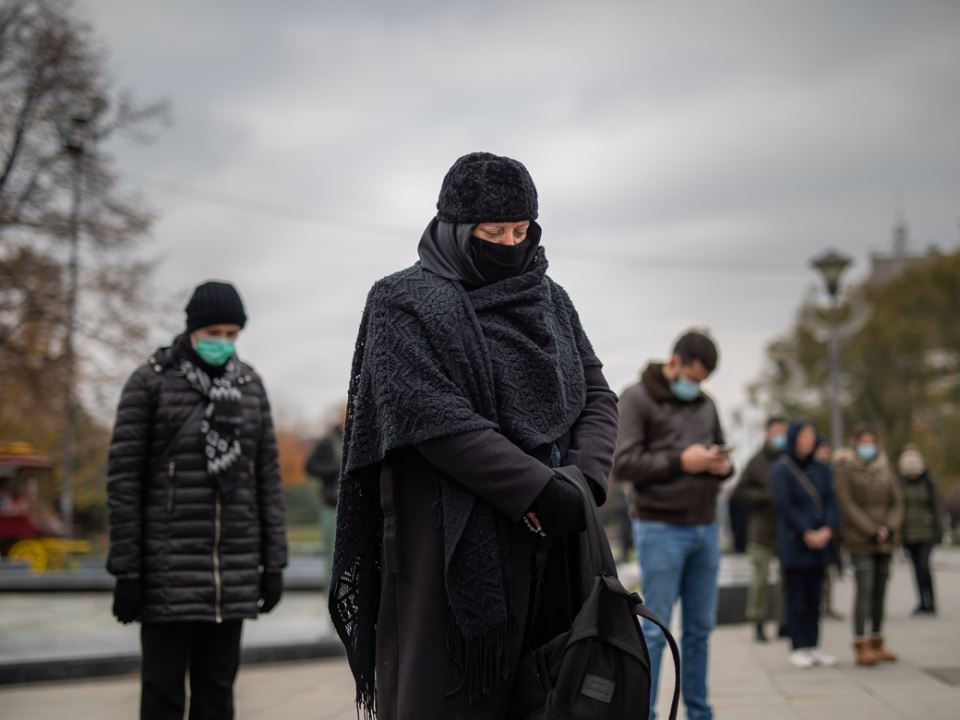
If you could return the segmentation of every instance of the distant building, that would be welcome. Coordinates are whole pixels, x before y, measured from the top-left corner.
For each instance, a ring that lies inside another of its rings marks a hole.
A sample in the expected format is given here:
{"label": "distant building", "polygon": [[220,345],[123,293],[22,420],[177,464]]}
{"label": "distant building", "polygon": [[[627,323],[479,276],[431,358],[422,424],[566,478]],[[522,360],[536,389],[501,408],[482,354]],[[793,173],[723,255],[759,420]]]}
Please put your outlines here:
{"label": "distant building", "polygon": [[889,255],[878,253],[871,253],[871,271],[866,282],[870,284],[885,284],[894,280],[910,269],[941,258],[941,252],[935,245],[931,245],[925,254],[910,254],[908,248],[908,227],[903,220],[899,219],[893,227],[893,253]]}

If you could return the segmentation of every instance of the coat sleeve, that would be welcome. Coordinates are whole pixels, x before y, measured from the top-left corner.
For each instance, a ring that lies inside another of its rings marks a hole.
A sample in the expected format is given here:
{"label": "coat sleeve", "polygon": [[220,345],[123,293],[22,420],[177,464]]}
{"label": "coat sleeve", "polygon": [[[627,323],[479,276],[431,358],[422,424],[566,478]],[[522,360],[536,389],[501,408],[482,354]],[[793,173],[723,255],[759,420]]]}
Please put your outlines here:
{"label": "coat sleeve", "polygon": [[284,498],[280,469],[278,449],[270,404],[264,387],[260,383],[261,395],[261,425],[260,436],[257,444],[256,477],[261,535],[261,561],[265,571],[279,571],[287,566],[287,547]]}
{"label": "coat sleeve", "polygon": [[793,494],[790,489],[790,484],[794,482],[789,469],[782,463],[777,463],[774,467],[772,477],[773,498],[779,518],[785,527],[801,535],[807,531],[814,529],[809,519],[795,501]]}
{"label": "coat sleeve", "polygon": [[897,539],[897,543],[902,536],[902,526],[904,521],[905,511],[905,503],[900,482],[894,475],[889,476],[890,495],[888,499],[888,510],[885,525],[891,530],[893,537]]}
{"label": "coat sleeve", "polygon": [[760,471],[765,465],[759,456],[755,455],[747,464],[742,473],[739,481],[734,492],[734,497],[748,509],[753,510],[769,507],[772,502],[770,487],[770,478]]}
{"label": "coat sleeve", "polygon": [[849,524],[862,534],[868,537],[874,536],[879,531],[879,526],[859,505],[853,497],[850,485],[850,471],[846,468],[844,463],[838,463],[834,476],[834,489],[840,512],[845,522]]}
{"label": "coat sleeve", "polygon": [[619,406],[619,429],[614,458],[614,475],[618,481],[631,483],[640,486],[669,481],[682,473],[681,452],[676,450],[651,451],[647,449],[648,440],[646,432],[647,416],[649,409],[637,396],[635,389],[630,388],[621,395]]}
{"label": "coat sleeve", "polygon": [[[716,404],[710,400],[713,411],[714,433],[714,441],[716,445],[722,447],[726,445],[726,441]],[[727,473],[721,476],[715,476],[719,481],[727,480],[735,474],[735,466],[732,457],[728,457],[729,469]]]}
{"label": "coat sleeve", "polygon": [[618,430],[617,396],[609,387],[600,366],[585,368],[587,387],[587,397],[585,407],[571,430],[571,441],[567,456],[567,462],[578,467],[589,481],[598,506],[605,502],[608,488],[607,483],[613,464],[613,458]]}
{"label": "coat sleeve", "polygon": [[841,513],[836,492],[833,472],[828,468],[827,481],[823,494],[824,508],[824,525],[829,527],[836,531],[840,524]]}
{"label": "coat sleeve", "polygon": [[142,554],[143,488],[149,457],[154,400],[148,382],[150,368],[143,367],[133,374],[123,387],[110,444],[108,466],[107,489],[110,548],[107,563],[108,572],[117,577],[137,576],[141,573]]}
{"label": "coat sleeve", "polygon": [[931,495],[930,500],[931,510],[934,516],[933,523],[933,527],[935,539],[933,543],[938,544],[942,541],[944,531],[944,517],[946,513],[943,497],[939,484],[933,476],[928,474],[927,479]]}
{"label": "coat sleeve", "polygon": [[414,447],[430,464],[497,508],[512,520],[519,522],[554,475],[552,469],[526,453],[497,431],[487,428],[420,442]]}

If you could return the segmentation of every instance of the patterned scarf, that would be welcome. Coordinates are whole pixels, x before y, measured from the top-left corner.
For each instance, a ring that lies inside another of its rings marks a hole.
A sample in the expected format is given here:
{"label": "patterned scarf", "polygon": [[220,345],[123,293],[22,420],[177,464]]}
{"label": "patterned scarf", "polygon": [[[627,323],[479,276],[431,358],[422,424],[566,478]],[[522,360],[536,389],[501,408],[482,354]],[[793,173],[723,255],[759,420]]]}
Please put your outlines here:
{"label": "patterned scarf", "polygon": [[236,382],[239,370],[239,364],[236,358],[230,358],[221,377],[212,378],[202,369],[187,359],[181,359],[180,369],[187,382],[209,401],[201,424],[208,475],[216,481],[222,493],[227,494],[236,488],[239,482],[239,471],[241,466],[242,448],[239,438],[243,419],[242,393]]}
{"label": "patterned scarf", "polygon": [[[380,466],[392,452],[431,439],[492,427],[528,452],[554,441],[571,428],[583,409],[586,392],[584,368],[599,364],[568,295],[546,275],[547,263],[541,248],[530,272],[471,291],[418,265],[379,282],[370,293],[359,332],[349,390],[330,603],[331,616],[345,647],[357,684],[358,704],[369,717],[376,714],[375,654],[383,530],[378,479]],[[507,518],[451,478],[439,477],[444,553],[444,583],[450,613],[447,638],[449,654],[463,672],[464,686],[472,702],[489,694],[507,678],[510,623]]]}

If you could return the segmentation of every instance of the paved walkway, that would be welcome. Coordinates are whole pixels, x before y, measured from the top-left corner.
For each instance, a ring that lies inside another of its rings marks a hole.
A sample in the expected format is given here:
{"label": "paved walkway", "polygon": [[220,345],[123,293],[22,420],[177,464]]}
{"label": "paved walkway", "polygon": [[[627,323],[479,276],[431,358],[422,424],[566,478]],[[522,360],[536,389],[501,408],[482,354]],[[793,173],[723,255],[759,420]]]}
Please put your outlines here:
{"label": "paved walkway", "polygon": [[[960,717],[960,551],[939,551],[935,556],[941,614],[935,618],[910,618],[914,597],[908,564],[897,562],[889,600],[888,635],[891,647],[901,654],[901,663],[863,670],[853,666],[848,622],[826,621],[823,627],[824,646],[842,660],[838,668],[797,671],[788,665],[785,644],[754,645],[747,626],[720,627],[712,640],[711,690],[717,718],[744,720],[885,720],[889,719],[946,720]],[[353,685],[343,660],[246,668],[242,671],[238,685],[238,720],[354,720]],[[113,680],[0,688],[0,717],[4,720],[48,720],[65,717],[71,720],[128,720],[136,716],[138,690],[136,677]],[[849,609],[853,582],[848,578],[837,585],[836,606]],[[660,717],[664,717],[670,677],[664,677]]]}

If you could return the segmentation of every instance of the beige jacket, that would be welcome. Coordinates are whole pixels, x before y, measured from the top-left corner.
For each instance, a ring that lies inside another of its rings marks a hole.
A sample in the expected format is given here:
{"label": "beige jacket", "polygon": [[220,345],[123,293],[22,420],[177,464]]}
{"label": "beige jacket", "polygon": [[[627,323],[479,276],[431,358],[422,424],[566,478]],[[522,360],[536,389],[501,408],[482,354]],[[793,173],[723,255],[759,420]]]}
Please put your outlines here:
{"label": "beige jacket", "polygon": [[[883,453],[871,463],[863,463],[851,449],[842,449],[836,452],[834,473],[836,494],[841,513],[843,541],[852,555],[891,554],[900,541],[901,526],[904,518],[904,503],[900,484],[890,467],[887,457]],[[882,544],[876,541],[876,535],[881,527],[887,527],[893,534]]]}

